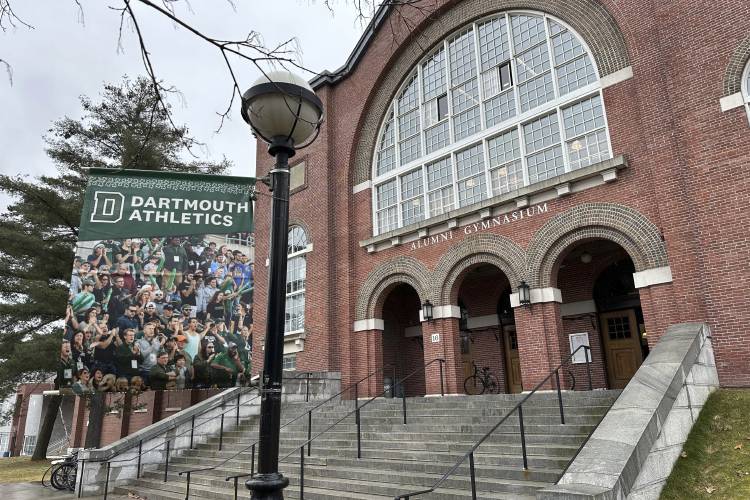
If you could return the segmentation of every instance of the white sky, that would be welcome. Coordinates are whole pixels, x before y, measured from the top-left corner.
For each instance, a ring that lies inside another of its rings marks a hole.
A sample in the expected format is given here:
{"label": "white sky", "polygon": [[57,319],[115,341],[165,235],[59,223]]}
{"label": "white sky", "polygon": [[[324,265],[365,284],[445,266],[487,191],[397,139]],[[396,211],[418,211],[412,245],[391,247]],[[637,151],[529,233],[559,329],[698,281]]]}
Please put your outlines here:
{"label": "white sky", "polygon": [[[78,21],[79,12],[73,0],[12,0],[15,11],[23,20],[34,26],[33,31],[22,27],[0,34],[0,58],[9,62],[13,69],[13,86],[0,66],[0,173],[14,175],[54,174],[55,167],[44,151],[43,136],[54,121],[63,117],[79,118],[82,113],[78,97],[85,94],[95,101],[105,82],[120,82],[123,74],[133,78],[144,73],[135,32],[126,28],[123,38],[123,52],[117,52],[118,13],[107,6],[121,6],[120,0],[82,0],[85,25]],[[186,105],[172,101],[176,124],[187,124],[193,136],[208,146],[207,158],[218,160],[223,155],[234,162],[232,175],[253,176],[255,167],[255,143],[236,106],[219,134],[214,133],[220,121],[216,113],[226,109],[231,90],[230,80],[218,50],[188,34],[164,17],[133,1],[158,77],[182,91]],[[267,46],[273,46],[293,37],[299,40],[302,64],[316,72],[338,69],[346,60],[363,30],[347,0],[334,1],[335,14],[331,14],[320,0],[235,0],[236,13],[228,2],[219,0],[190,0],[191,13],[184,2],[177,2],[179,16],[206,34],[220,39],[243,39],[250,30],[260,31]],[[249,63],[237,61],[238,79],[243,92],[260,75]],[[0,211],[5,209],[9,199],[0,194]],[[299,73],[308,80],[314,75]]]}

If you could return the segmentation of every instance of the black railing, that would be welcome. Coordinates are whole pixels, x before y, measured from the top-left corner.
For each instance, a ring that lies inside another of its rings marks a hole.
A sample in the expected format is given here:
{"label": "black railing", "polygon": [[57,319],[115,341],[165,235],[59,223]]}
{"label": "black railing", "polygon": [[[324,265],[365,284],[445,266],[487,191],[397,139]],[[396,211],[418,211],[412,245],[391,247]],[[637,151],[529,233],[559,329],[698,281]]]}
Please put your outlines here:
{"label": "black railing", "polygon": [[528,469],[528,463],[523,415],[523,404],[531,397],[554,376],[556,384],[556,389],[560,414],[561,424],[565,424],[565,420],[559,374],[559,370],[571,360],[579,350],[584,349],[587,368],[589,391],[592,387],[591,372],[590,368],[591,358],[589,353],[590,349],[587,345],[581,345],[576,349],[540,382],[496,424],[481,438],[440,478],[429,488],[396,496],[393,500],[408,500],[412,497],[433,492],[458,470],[463,463],[468,459],[472,500],[477,500],[475,468],[474,463],[474,453],[513,413],[518,412],[523,467],[524,471]]}
{"label": "black railing", "polygon": [[[390,388],[374,396],[373,396],[360,406],[358,400],[355,396],[355,408],[322,431],[311,437],[311,425],[308,425],[308,440],[296,447],[289,453],[280,459],[281,463],[299,450],[300,456],[300,480],[299,487],[300,493],[299,498],[304,499],[304,461],[305,449],[307,446],[307,455],[310,456],[310,449],[312,441],[326,433],[349,417],[354,415],[357,432],[357,458],[361,460],[361,410],[376,399],[384,396]],[[398,381],[403,387],[403,382],[415,375],[422,373],[431,365],[437,362],[440,368],[440,378],[441,396],[444,396],[444,374],[443,365],[446,361],[441,358],[435,358]],[[254,469],[251,468],[251,472],[226,477],[225,481],[234,480],[234,498],[237,499],[238,478],[254,476]],[[403,424],[407,425],[407,416],[406,393],[403,389],[402,398],[402,408]]]}
{"label": "black railing", "polygon": [[[253,476],[255,472],[254,468],[255,460],[255,451],[259,441],[257,441],[243,448],[221,462],[213,466],[182,471],[178,473],[179,476],[186,475],[186,495],[185,499],[189,500],[189,496],[191,477],[193,473],[210,471],[224,465],[231,460],[250,449],[251,451],[251,472],[225,478],[227,481],[234,478],[234,498],[237,499],[238,493],[238,480],[240,477]],[[308,443],[308,457],[311,453],[309,442],[311,442],[312,417],[312,413],[316,410],[332,400],[353,389],[354,393],[355,409],[357,405],[358,391],[359,384],[384,371],[386,367],[381,367],[359,380],[349,385],[345,388],[316,405],[312,408],[300,414],[283,424],[279,429],[282,429],[294,422],[307,415],[308,419]],[[308,378],[308,387],[307,391],[306,402],[309,400],[309,376]],[[292,377],[292,379],[297,379],[302,377]],[[219,448],[221,451],[221,439]]]}

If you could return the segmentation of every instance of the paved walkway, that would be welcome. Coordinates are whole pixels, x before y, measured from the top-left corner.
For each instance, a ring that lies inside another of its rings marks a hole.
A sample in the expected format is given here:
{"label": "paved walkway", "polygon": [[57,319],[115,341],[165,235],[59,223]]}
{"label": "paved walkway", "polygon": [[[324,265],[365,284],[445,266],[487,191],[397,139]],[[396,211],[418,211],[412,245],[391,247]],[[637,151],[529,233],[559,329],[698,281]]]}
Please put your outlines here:
{"label": "paved walkway", "polygon": [[[58,491],[51,487],[44,487],[38,482],[32,482],[28,483],[22,483],[0,484],[0,490],[2,493],[2,500],[25,500],[48,499],[65,499],[72,500],[78,498],[73,493]],[[114,495],[109,494],[108,498],[112,500],[127,500],[128,496]]]}

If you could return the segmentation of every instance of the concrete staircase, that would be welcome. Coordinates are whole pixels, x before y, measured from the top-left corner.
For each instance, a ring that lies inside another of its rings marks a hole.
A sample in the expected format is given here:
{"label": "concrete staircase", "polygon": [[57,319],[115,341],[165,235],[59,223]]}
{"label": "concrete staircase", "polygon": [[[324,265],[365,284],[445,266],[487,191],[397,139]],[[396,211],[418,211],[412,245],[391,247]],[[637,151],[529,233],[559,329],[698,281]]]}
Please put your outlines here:
{"label": "concrete staircase", "polygon": [[[305,456],[304,495],[305,499],[384,499],[415,490],[428,488],[521,399],[521,394],[407,399],[408,425],[403,424],[400,399],[375,400],[362,410],[362,459],[356,459],[357,437],[353,415],[313,441],[311,457]],[[518,417],[514,415],[475,452],[477,493],[481,499],[534,499],[535,492],[556,482],[569,462],[615,400],[620,391],[590,391],[563,393],[566,424],[561,426],[556,393],[535,394],[523,407],[529,470],[523,471]],[[222,451],[218,450],[218,436],[172,459],[165,483],[163,465],[156,469],[146,469],[138,481],[116,489],[116,493],[135,493],[150,500],[184,500],[186,477],[177,475],[178,471],[218,465],[218,469],[192,474],[190,498],[234,499],[233,483],[225,481],[225,476],[250,472],[250,450],[221,466],[222,461],[258,439],[258,416],[241,422],[239,427],[224,433]],[[281,465],[281,472],[291,480],[284,498],[299,498],[299,447],[307,438],[307,416],[282,429],[280,455],[292,454]],[[440,500],[472,498],[467,462],[435,492],[417,497]],[[313,435],[340,419],[353,409],[353,401],[330,402],[313,413]],[[285,404],[282,413],[282,424],[313,407],[314,403]],[[239,484],[239,498],[250,498],[242,478]]]}

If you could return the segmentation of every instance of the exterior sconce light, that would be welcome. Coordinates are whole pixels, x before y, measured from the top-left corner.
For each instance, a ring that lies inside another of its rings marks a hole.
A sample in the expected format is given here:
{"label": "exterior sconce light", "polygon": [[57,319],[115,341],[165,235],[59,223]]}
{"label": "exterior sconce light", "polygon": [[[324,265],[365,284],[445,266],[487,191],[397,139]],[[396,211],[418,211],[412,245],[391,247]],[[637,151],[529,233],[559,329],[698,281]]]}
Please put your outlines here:
{"label": "exterior sconce light", "polygon": [[518,287],[519,299],[519,303],[522,305],[531,305],[530,291],[530,287],[525,281],[521,281]]}
{"label": "exterior sconce light", "polygon": [[422,315],[424,320],[427,321],[431,321],[433,318],[433,304],[428,300],[426,300],[422,305]]}

